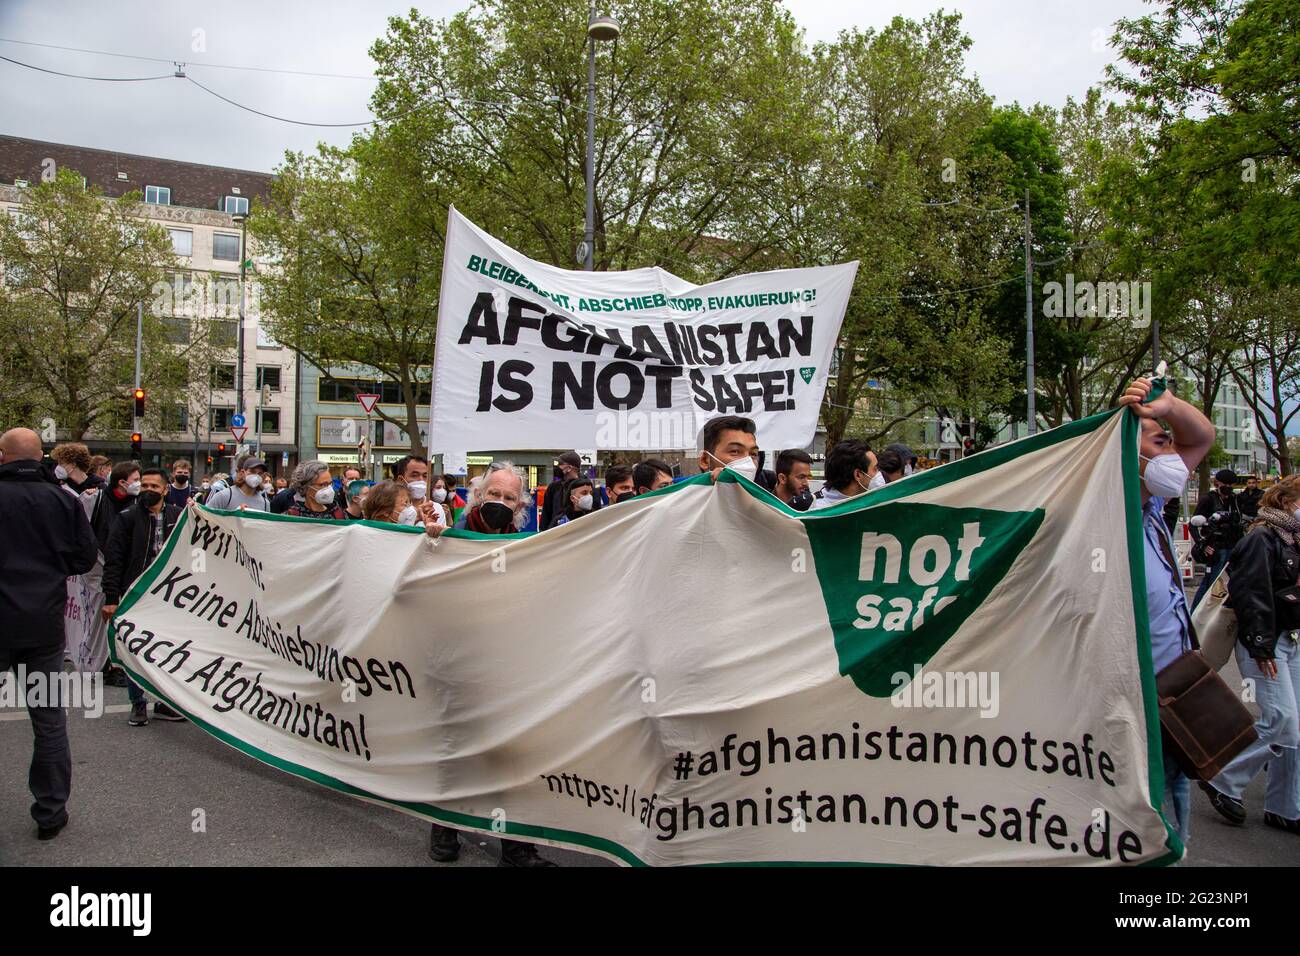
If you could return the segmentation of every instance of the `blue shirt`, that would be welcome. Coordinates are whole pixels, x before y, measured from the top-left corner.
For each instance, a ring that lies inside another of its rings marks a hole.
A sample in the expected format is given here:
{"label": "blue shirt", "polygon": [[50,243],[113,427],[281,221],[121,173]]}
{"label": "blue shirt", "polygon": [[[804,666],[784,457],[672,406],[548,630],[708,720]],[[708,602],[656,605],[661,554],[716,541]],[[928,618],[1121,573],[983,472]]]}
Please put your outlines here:
{"label": "blue shirt", "polygon": [[1170,563],[1164,545],[1168,544],[1168,552],[1177,555],[1162,515],[1164,499],[1152,496],[1143,508],[1144,552],[1147,600],[1154,671],[1158,673],[1191,647],[1190,615],[1178,568]]}

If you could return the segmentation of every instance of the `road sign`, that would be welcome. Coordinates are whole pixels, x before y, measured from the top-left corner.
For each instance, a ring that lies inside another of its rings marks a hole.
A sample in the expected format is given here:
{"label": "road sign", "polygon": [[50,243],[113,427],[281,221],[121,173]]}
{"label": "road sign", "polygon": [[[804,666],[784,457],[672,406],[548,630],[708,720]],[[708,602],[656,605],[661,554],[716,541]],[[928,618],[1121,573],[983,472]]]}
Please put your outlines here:
{"label": "road sign", "polygon": [[363,409],[366,414],[371,414],[376,404],[381,397],[376,394],[358,394],[357,398]]}
{"label": "road sign", "polygon": [[232,428],[243,428],[246,424],[245,417],[241,414],[235,414],[231,416],[231,424]]}
{"label": "road sign", "polygon": [[231,432],[234,437],[236,442],[242,442],[247,431],[247,427],[240,425],[236,426],[232,424]]}

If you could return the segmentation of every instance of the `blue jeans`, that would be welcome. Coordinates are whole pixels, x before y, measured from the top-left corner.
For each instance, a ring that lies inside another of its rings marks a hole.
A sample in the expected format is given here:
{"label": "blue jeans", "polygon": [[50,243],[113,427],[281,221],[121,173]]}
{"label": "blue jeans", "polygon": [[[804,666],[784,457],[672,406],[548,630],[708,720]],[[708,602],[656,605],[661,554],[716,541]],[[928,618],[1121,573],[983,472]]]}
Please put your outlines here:
{"label": "blue jeans", "polygon": [[1278,674],[1274,680],[1266,677],[1240,643],[1235,648],[1237,660],[1243,679],[1254,680],[1256,699],[1262,713],[1255,725],[1259,738],[1231,762],[1211,783],[1218,791],[1240,800],[1246,786],[1267,763],[1265,810],[1289,820],[1300,819],[1300,762],[1297,758],[1297,748],[1300,744],[1300,705],[1296,699],[1300,689],[1300,644],[1285,634],[1278,639],[1274,656]]}
{"label": "blue jeans", "polygon": [[127,688],[129,701],[133,704],[146,699],[143,690],[139,687],[127,676]]}
{"label": "blue jeans", "polygon": [[1231,549],[1219,548],[1216,552],[1201,581],[1191,603],[1191,610],[1195,610],[1203,597],[1228,561]]}
{"label": "blue jeans", "polygon": [[1172,755],[1166,752],[1163,759],[1165,779],[1163,810],[1166,818],[1173,827],[1186,848],[1190,833],[1190,780],[1183,772]]}

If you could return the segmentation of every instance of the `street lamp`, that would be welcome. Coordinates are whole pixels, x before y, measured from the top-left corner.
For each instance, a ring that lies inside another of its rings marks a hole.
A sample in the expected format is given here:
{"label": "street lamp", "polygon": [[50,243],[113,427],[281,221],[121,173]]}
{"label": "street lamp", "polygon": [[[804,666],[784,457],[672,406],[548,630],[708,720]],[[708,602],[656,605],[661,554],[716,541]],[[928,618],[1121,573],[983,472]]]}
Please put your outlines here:
{"label": "street lamp", "polygon": [[246,247],[246,231],[247,213],[233,213],[232,220],[241,226],[239,274],[239,318],[237,334],[237,388],[236,411],[241,417],[244,413],[244,356],[245,296],[244,292]]}
{"label": "street lamp", "polygon": [[595,103],[595,47],[597,42],[616,41],[621,33],[621,26],[615,18],[607,16],[597,16],[594,1],[589,8],[588,92],[586,178],[586,203],[584,241],[579,251],[579,259],[586,271],[592,271],[594,267],[594,167]]}

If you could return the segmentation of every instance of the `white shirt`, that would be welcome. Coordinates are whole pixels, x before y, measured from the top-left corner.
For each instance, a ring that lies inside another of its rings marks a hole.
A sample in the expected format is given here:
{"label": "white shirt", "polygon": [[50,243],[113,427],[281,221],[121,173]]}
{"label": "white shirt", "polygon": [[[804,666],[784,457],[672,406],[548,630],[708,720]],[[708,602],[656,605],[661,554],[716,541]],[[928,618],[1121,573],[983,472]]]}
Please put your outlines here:
{"label": "white shirt", "polygon": [[847,495],[827,485],[822,488],[822,498],[814,498],[810,511],[824,509],[840,503],[854,496]]}

